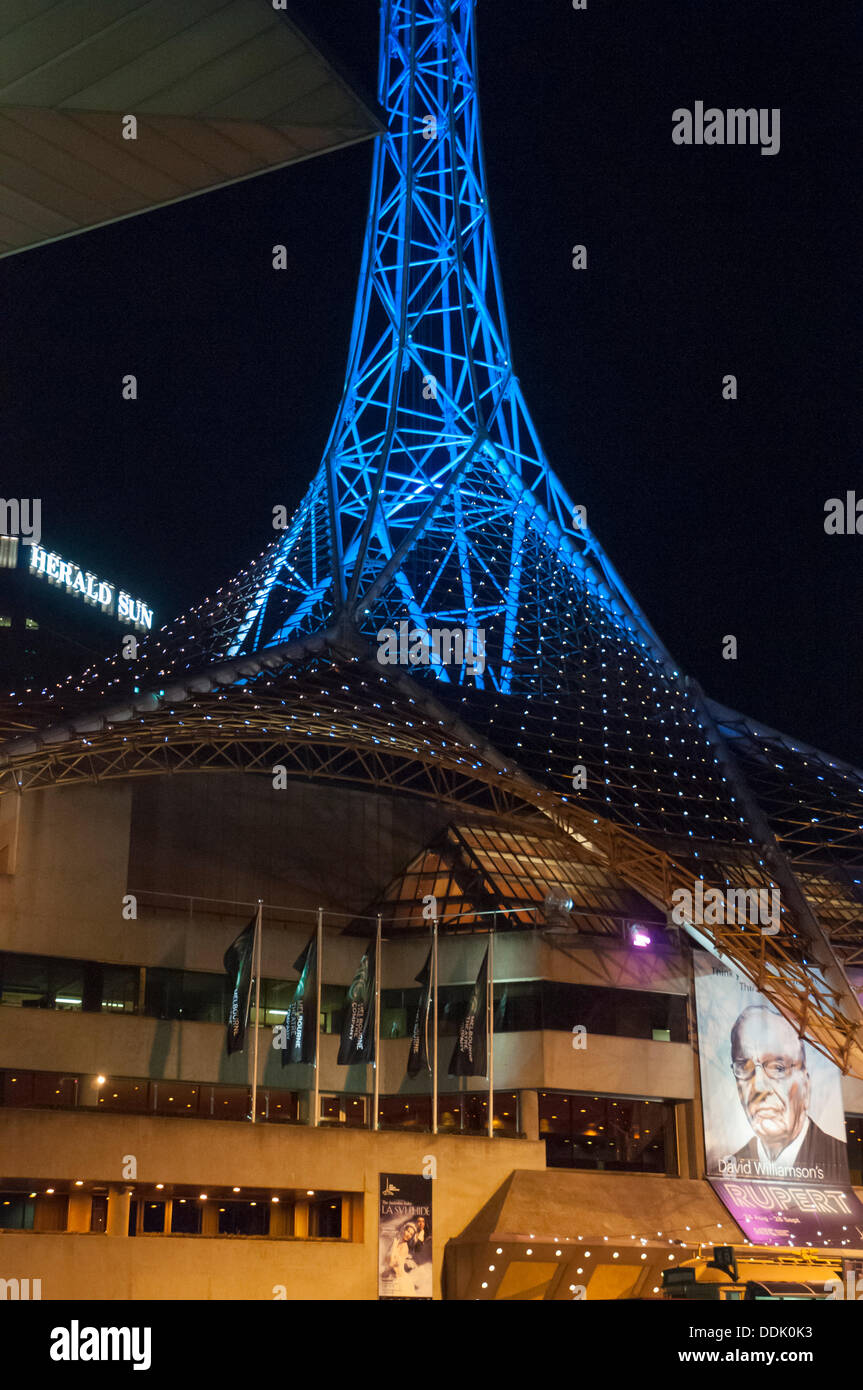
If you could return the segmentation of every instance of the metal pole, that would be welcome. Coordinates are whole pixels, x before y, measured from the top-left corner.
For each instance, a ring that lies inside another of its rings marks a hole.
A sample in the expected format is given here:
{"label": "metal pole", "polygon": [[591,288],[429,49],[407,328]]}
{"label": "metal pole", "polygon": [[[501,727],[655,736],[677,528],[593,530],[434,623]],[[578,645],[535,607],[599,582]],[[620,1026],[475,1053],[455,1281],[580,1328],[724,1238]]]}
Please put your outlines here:
{"label": "metal pole", "polygon": [[253,1054],[252,1109],[251,1117],[252,1123],[256,1123],[256,1111],[259,1047],[260,1009],[260,986],[262,943],[262,900],[258,899],[258,903],[255,932],[253,957],[255,974],[255,1024]]}
{"label": "metal pole", "polygon": [[314,1074],[313,1111],[312,1123],[315,1128],[319,1125],[320,1073],[320,1019],[321,997],[322,961],[323,909],[319,908],[317,912],[316,965],[315,1053]]}
{"label": "metal pole", "polygon": [[377,918],[375,953],[375,997],[374,1006],[375,1010],[374,1029],[374,1058],[373,1129],[378,1131],[379,1125],[380,1061],[380,1007],[381,985],[381,941],[382,915],[378,913]]}
{"label": "metal pole", "polygon": [[435,918],[433,928],[433,945],[432,968],[433,992],[433,1046],[432,1053],[433,1091],[432,1132],[437,1135],[438,1129],[438,919]]}
{"label": "metal pole", "polygon": [[489,1077],[488,1116],[488,1137],[493,1139],[494,1131],[494,1116],[493,1112],[494,1102],[494,1006],[494,927],[492,926],[489,938],[488,973],[487,986],[487,1017]]}

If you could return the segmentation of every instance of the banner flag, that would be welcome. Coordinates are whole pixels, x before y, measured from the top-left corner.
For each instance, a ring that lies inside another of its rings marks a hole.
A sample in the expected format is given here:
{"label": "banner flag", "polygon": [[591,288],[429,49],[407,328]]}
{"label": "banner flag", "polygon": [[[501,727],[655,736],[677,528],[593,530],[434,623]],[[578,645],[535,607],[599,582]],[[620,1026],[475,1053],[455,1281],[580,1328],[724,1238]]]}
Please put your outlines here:
{"label": "banner flag", "polygon": [[455,1047],[450,1062],[448,1074],[452,1076],[487,1076],[487,1034],[488,952],[487,948],[462,1022],[460,1026]]}
{"label": "banner flag", "polygon": [[374,1033],[375,961],[375,943],[371,942],[365,951],[353,980],[349,988],[338,1056],[338,1064],[343,1065],[361,1064],[375,1061]]}
{"label": "banner flag", "polygon": [[433,948],[430,948],[425,964],[415,980],[422,985],[422,989],[414,1024],[407,1066],[407,1075],[412,1078],[416,1077],[424,1067],[430,1072],[428,1036],[431,996],[431,967]]}
{"label": "banner flag", "polygon": [[282,1066],[300,1063],[311,1063],[315,1061],[317,1032],[316,997],[313,986],[317,967],[317,935],[313,934],[294,966],[301,974],[285,1019],[285,1045],[281,1052]]}
{"label": "banner flag", "polygon": [[835,1064],[800,1038],[797,1031],[758,990],[716,955],[696,951],[694,960],[707,1179],[752,1245],[855,1248],[863,1245],[863,1207],[851,1187],[840,1074]]}
{"label": "banner flag", "polygon": [[244,1051],[246,1031],[249,1017],[251,995],[254,941],[257,918],[257,913],[226,951],[223,960],[228,979],[229,1000],[226,1024],[227,1028],[226,1044],[228,1055]]}

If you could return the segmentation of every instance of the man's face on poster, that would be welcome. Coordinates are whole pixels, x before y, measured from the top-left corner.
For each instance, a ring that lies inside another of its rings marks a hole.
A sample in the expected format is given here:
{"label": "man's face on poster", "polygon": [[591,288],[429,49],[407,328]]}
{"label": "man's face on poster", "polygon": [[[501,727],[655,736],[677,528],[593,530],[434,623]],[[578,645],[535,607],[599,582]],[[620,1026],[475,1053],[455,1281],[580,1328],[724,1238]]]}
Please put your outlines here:
{"label": "man's face on poster", "polygon": [[754,1008],[741,1014],[732,1033],[732,1067],[737,1083],[739,1097],[753,1131],[773,1155],[778,1154],[798,1136],[806,1120],[810,1096],[810,1078],[805,1066],[803,1047],[799,1038],[789,1023],[779,1015],[761,1008]]}

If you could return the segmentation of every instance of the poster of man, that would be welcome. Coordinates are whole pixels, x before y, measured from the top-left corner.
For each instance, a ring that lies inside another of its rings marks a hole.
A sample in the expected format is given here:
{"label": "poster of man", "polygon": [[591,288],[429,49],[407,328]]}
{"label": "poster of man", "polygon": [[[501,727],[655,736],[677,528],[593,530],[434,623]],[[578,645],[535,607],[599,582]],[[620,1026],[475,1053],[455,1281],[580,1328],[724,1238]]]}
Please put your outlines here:
{"label": "poster of man", "polygon": [[849,1179],[840,1075],[837,1067],[817,1050],[801,1041],[796,1030],[751,983],[708,953],[696,953],[696,995],[708,1174],[730,1177],[751,1176],[847,1184]]}
{"label": "poster of man", "polygon": [[396,1174],[380,1176],[379,1233],[379,1297],[432,1299],[433,1295],[432,1262],[432,1181],[417,1175]]}
{"label": "poster of man", "polygon": [[850,1186],[840,1074],[834,1063],[801,1039],[796,1028],[750,983],[719,958],[699,951],[694,960],[707,1176],[752,1243],[808,1245],[848,1244],[863,1220],[863,1209]]}

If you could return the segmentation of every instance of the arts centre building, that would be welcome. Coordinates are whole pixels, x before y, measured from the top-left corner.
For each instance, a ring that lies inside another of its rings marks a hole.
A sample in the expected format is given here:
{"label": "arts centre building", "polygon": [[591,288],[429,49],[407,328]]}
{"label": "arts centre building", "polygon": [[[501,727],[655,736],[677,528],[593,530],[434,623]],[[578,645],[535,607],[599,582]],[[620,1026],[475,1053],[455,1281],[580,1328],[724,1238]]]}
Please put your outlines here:
{"label": "arts centre building", "polygon": [[[251,566],[176,622],[143,636],[134,662],[119,656],[53,688],[3,704],[0,790],[0,1276],[14,1295],[55,1299],[658,1299],[666,1271],[732,1246],[742,1281],[823,1283],[863,1251],[863,1056],[859,989],[863,773],[709,700],[671,657],[574,508],[541,449],[513,367],[489,218],[476,103],[474,0],[383,0],[379,112],[349,97],[312,45],[258,0],[241,0],[200,38],[252,64],[240,77],[216,52],[184,78],[195,99],[176,120],[192,147],[241,119],[250,92],[256,150],[275,149],[289,123],[272,92],[317,71],[315,131],[376,138],[370,218],[345,386],[323,460],[295,517]],[[166,31],[133,30],[139,55],[119,63],[120,22],[90,52],[105,68],[81,109],[144,110],[148,92],[122,86],[173,61],[179,93],[183,55],[174,7],[149,7]],[[45,106],[69,107],[80,43],[52,95],[32,21],[19,45]],[[278,71],[276,43],[297,43]]]}

